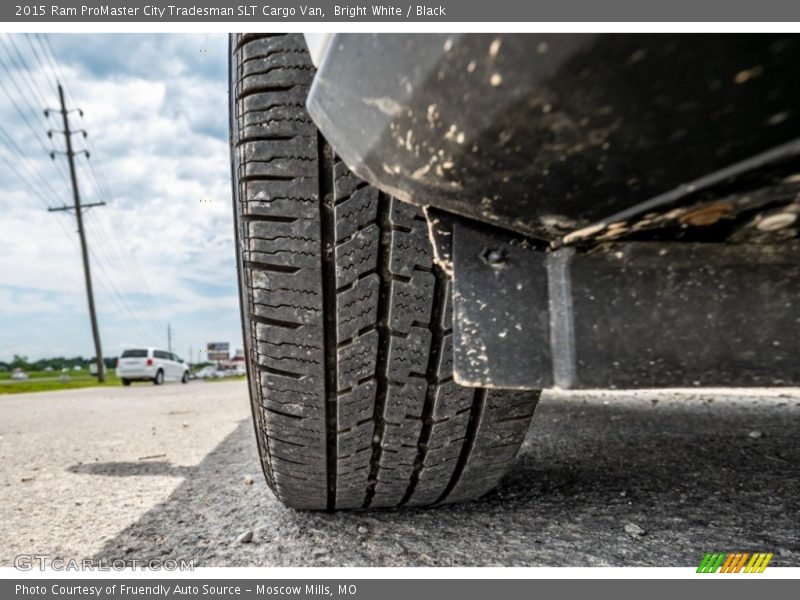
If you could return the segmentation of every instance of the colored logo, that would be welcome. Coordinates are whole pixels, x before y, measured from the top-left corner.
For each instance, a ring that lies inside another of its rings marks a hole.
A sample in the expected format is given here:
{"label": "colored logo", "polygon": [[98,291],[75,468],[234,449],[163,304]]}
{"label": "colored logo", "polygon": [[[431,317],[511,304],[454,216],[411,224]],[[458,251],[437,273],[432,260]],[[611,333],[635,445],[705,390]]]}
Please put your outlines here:
{"label": "colored logo", "polygon": [[696,572],[701,573],[737,573],[741,572],[746,573],[763,573],[769,563],[773,557],[773,553],[755,553],[739,552],[733,553],[716,552],[712,553],[706,553]]}

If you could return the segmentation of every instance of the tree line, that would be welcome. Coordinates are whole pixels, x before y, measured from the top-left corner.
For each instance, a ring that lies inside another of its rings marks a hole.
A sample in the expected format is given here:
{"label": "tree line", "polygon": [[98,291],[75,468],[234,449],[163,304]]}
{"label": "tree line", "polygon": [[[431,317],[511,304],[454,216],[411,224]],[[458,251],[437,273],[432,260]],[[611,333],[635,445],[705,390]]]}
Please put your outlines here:
{"label": "tree line", "polygon": [[[40,359],[35,361],[29,361],[27,357],[15,354],[13,358],[10,362],[0,361],[0,371],[11,371],[17,368],[21,368],[25,371],[42,371],[50,368],[53,370],[60,370],[63,368],[72,368],[77,365],[87,370],[95,361],[94,357],[84,357],[80,356],[68,357],[57,357]],[[113,357],[105,357],[104,362],[107,369],[112,369],[116,366],[117,356]]]}

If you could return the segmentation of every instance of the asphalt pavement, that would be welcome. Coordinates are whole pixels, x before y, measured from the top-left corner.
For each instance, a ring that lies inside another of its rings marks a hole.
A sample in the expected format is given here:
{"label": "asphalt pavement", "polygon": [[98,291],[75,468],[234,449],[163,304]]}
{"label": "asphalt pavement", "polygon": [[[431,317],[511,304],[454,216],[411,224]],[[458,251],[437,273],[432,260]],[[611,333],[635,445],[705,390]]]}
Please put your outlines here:
{"label": "asphalt pavement", "polygon": [[422,510],[392,510],[321,513],[299,512],[283,507],[268,491],[260,470],[249,413],[245,382],[195,383],[158,386],[146,385],[0,396],[0,565],[11,566],[17,554],[45,554],[57,558],[145,559],[165,557],[195,561],[197,566],[696,566],[706,550],[775,552],[772,565],[800,566],[800,390],[603,393],[545,393],[515,468],[499,489],[473,503]]}

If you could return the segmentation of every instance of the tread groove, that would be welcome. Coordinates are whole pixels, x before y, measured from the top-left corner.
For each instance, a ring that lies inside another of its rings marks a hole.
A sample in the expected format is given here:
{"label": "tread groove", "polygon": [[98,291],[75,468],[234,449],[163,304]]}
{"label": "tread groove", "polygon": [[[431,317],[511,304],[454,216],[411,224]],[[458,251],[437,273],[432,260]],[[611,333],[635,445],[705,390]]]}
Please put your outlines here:
{"label": "tread groove", "polygon": [[258,270],[283,273],[294,274],[301,270],[301,267],[296,267],[284,265],[280,265],[259,261],[249,260],[245,259],[244,264],[246,267]]}
{"label": "tread groove", "polygon": [[239,220],[243,222],[262,222],[287,223],[294,223],[300,220],[298,217],[276,215],[256,214],[250,214],[239,215]]}
{"label": "tread groove", "polygon": [[388,372],[389,345],[391,338],[391,332],[389,328],[389,300],[391,292],[391,274],[388,268],[386,245],[389,241],[388,234],[390,230],[389,202],[382,192],[378,194],[377,222],[380,237],[377,252],[377,262],[380,279],[377,310],[378,353],[376,361],[375,376],[377,387],[373,419],[375,424],[367,488],[362,508],[369,508],[375,494],[384,439],[385,425],[384,415],[389,387]]}
{"label": "tread groove", "polygon": [[254,86],[245,91],[238,92],[238,98],[241,102],[250,96],[267,93],[283,92],[292,90],[300,84],[292,84],[290,85],[268,85]]}
{"label": "tread groove", "polygon": [[424,466],[425,459],[435,419],[433,415],[437,388],[439,384],[438,369],[445,333],[442,323],[446,299],[445,294],[446,286],[442,280],[442,273],[437,269],[435,275],[432,308],[429,326],[432,336],[426,378],[428,382],[422,415],[423,424],[417,444],[417,454],[407,490],[399,504],[404,505],[412,498]]}
{"label": "tread groove", "polygon": [[336,345],[337,315],[336,280],[336,264],[334,248],[325,241],[335,234],[335,218],[332,205],[334,201],[332,183],[333,175],[328,158],[332,152],[321,135],[318,134],[320,205],[323,298],[323,306],[334,306],[333,310],[327,310],[323,318],[323,330],[325,365],[325,401],[326,445],[327,511],[333,511],[336,507],[337,471],[337,430],[338,408],[337,383],[338,359]]}
{"label": "tread groove", "polygon": [[296,380],[301,380],[307,377],[306,375],[299,373],[282,369],[279,369],[261,364],[256,363],[255,368],[259,371]]}
{"label": "tread groove", "polygon": [[253,314],[252,308],[256,304],[251,302],[251,312],[248,318],[253,322],[288,329],[298,329],[304,326],[303,324],[289,321],[265,317],[260,315]]}
{"label": "tread groove", "polygon": [[281,33],[250,33],[248,34],[242,34],[238,36],[232,35],[230,40],[237,39],[236,44],[231,44],[232,50],[237,52],[249,43],[265,39],[286,37],[287,34]]}
{"label": "tread groove", "polygon": [[[262,409],[270,413],[281,416],[297,420],[303,420],[304,417],[297,415],[292,414],[277,410],[273,408],[262,406]],[[277,438],[270,436],[269,439],[274,441]]]}
{"label": "tread groove", "polygon": [[466,433],[456,465],[449,482],[447,486],[440,496],[433,504],[438,504],[444,502],[455,487],[459,482],[463,474],[474,447],[479,427],[488,393],[486,389],[476,388],[474,392],[472,407]]}

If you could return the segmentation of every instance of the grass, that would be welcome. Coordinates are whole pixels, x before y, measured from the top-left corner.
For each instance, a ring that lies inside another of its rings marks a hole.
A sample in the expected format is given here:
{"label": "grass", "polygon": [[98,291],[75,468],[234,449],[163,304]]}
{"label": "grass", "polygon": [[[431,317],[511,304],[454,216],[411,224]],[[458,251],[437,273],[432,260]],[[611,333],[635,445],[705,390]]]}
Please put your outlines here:
{"label": "grass", "polygon": [[69,379],[65,382],[60,381],[61,372],[28,372],[29,380],[13,381],[8,377],[0,377],[0,395],[8,394],[74,389],[103,386],[117,386],[121,385],[120,381],[113,372],[108,373],[104,383],[99,383],[95,377],[91,375],[86,371],[69,373]]}
{"label": "grass", "polygon": [[[89,375],[88,371],[69,373],[69,380],[63,383],[59,379],[61,372],[28,372],[29,379],[21,381],[11,381],[9,373],[0,373],[0,395],[85,388],[90,387],[122,386],[120,381],[113,370],[107,374],[105,383],[100,384],[94,376]],[[220,382],[243,381],[248,378],[244,375],[232,377],[207,379],[203,382]],[[144,385],[134,381],[134,385]]]}

